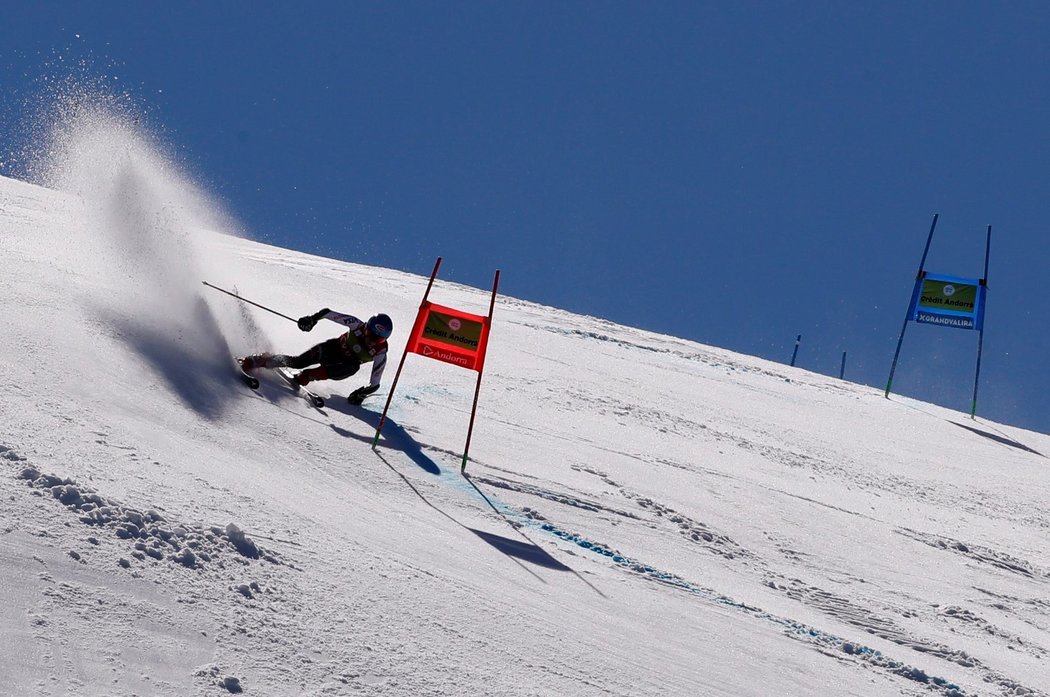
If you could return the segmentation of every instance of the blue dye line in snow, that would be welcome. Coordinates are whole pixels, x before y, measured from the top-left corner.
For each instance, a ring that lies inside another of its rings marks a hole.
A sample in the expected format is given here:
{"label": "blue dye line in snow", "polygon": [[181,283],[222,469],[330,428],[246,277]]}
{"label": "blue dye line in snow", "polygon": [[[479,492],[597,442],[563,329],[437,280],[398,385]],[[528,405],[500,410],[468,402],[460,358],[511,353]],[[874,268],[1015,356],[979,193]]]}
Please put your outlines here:
{"label": "blue dye line in snow", "polygon": [[[774,615],[683,579],[676,575],[637,561],[618,553],[604,545],[586,539],[577,534],[563,530],[548,522],[538,521],[497,499],[485,495],[485,500],[511,523],[541,531],[605,558],[618,566],[666,585],[678,588],[713,603],[738,610],[756,618],[768,621],[782,627],[788,634],[812,643],[857,657],[873,665],[905,678],[940,688],[947,697],[964,697],[967,693],[959,686],[943,678],[928,675],[923,671],[883,655],[880,651],[844,639],[792,620]],[[444,468],[439,476],[455,488],[472,495],[478,494],[473,485],[450,468]]]}
{"label": "blue dye line in snow", "polygon": [[582,548],[605,557],[617,565],[665,584],[684,590],[714,603],[739,610],[754,617],[772,622],[783,627],[790,633],[809,641],[859,657],[905,678],[937,686],[953,696],[963,697],[966,693],[957,685],[943,678],[926,675],[923,671],[884,656],[880,651],[854,643],[798,622],[771,614],[685,580],[675,575],[635,561],[612,550],[601,544],[590,541],[576,534],[562,530],[547,522],[540,524],[525,518],[532,526]]}

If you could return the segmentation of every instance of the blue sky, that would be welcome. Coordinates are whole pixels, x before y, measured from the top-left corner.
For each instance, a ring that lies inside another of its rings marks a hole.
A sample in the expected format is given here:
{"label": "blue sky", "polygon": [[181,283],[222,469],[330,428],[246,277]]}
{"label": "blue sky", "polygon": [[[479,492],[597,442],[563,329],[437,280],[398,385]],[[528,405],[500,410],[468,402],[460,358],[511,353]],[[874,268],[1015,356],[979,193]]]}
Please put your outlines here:
{"label": "blue sky", "polygon": [[[1043,367],[1050,344],[1044,286],[1050,194],[1050,6],[1044,3],[900,2],[569,2],[95,3],[48,2],[9,6],[0,30],[0,173],[17,176],[35,100],[47,79],[69,72],[91,75],[133,95],[149,123],[201,183],[224,201],[251,236],[266,242],[332,257],[427,274],[440,254],[443,278],[486,288],[498,267],[507,294],[784,362],[801,332],[798,366],[837,375],[842,352],[847,351],[847,379],[884,386],[932,215],[941,215],[927,265],[929,271],[967,277],[982,275],[986,225],[994,226],[979,415],[1050,432],[1050,379]],[[969,411],[977,343],[976,332],[909,324],[894,390]],[[368,313],[352,299],[318,299],[346,311]]]}

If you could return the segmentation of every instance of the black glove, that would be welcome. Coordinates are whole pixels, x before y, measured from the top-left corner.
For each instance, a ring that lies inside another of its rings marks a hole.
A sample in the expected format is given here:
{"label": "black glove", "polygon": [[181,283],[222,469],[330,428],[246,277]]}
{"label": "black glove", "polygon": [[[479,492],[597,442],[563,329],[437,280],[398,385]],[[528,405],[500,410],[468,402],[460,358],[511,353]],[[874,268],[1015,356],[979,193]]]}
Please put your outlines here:
{"label": "black glove", "polygon": [[311,331],[314,327],[319,319],[323,318],[329,311],[328,307],[323,309],[312,315],[304,316],[298,319],[297,324],[300,330],[307,332]]}
{"label": "black glove", "polygon": [[379,387],[378,385],[369,385],[367,386],[361,387],[355,390],[348,396],[348,400],[351,404],[360,405],[366,397],[377,391]]}

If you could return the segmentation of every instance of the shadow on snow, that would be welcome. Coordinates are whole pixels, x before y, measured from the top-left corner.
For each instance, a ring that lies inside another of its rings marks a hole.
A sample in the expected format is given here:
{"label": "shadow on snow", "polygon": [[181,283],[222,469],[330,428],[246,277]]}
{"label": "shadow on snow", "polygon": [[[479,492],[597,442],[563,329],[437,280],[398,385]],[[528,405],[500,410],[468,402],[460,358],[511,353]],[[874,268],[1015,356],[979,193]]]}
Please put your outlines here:
{"label": "shadow on snow", "polygon": [[[424,453],[422,447],[406,430],[388,416],[383,426],[381,445],[403,452],[413,463],[429,474],[440,475],[441,470],[437,463]],[[350,404],[345,397],[334,395],[326,400],[325,407],[355,418],[370,426],[373,431],[378,427],[381,414]],[[338,427],[333,424],[331,428],[341,435],[372,444],[375,436],[362,436]]]}
{"label": "shadow on snow", "polygon": [[477,530],[472,528],[468,528],[476,535],[483,540],[505,554],[543,567],[560,571],[571,571],[571,568],[558,561],[537,545]]}
{"label": "shadow on snow", "polygon": [[[465,525],[430,502],[408,478],[394,467],[381,450],[375,450],[377,457],[401,478],[423,502],[456,524],[471,532],[489,545],[520,564],[521,560],[551,570],[574,572],[526,537],[492,502],[471,480],[465,479],[498,515],[506,520],[524,539],[518,540],[479,530]],[[404,453],[420,468],[430,474],[441,475],[441,468],[423,450],[422,446],[402,427],[388,416],[383,426],[381,445]],[[358,419],[373,429],[378,428],[381,414],[353,405],[338,397],[332,397],[325,406]],[[332,424],[331,428],[342,436],[370,444],[375,438],[356,434]]]}
{"label": "shadow on snow", "polygon": [[952,424],[983,437],[1005,445],[1019,449],[1046,458],[1043,454],[1017,441],[1003,435],[992,433],[959,423],[954,421],[950,421]]}

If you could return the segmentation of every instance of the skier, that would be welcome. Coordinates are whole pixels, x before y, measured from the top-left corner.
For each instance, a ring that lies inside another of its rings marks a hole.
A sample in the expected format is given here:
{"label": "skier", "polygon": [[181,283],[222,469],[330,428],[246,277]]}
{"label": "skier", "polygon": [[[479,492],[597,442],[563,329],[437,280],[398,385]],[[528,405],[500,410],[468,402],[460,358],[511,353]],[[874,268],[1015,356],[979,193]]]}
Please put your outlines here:
{"label": "skier", "polygon": [[347,333],[315,345],[298,356],[261,354],[245,357],[241,363],[243,370],[249,372],[257,368],[291,367],[300,371],[293,378],[298,385],[304,386],[315,380],[342,380],[355,374],[363,363],[371,361],[373,366],[369,385],[354,390],[348,397],[351,404],[360,405],[364,398],[378,390],[386,362],[388,348],[386,340],[392,333],[392,322],[389,316],[382,313],[374,315],[366,322],[354,316],[340,313],[324,308],[316,313],[299,318],[297,322],[299,329],[305,332],[310,332],[321,318],[345,325],[348,329]]}

